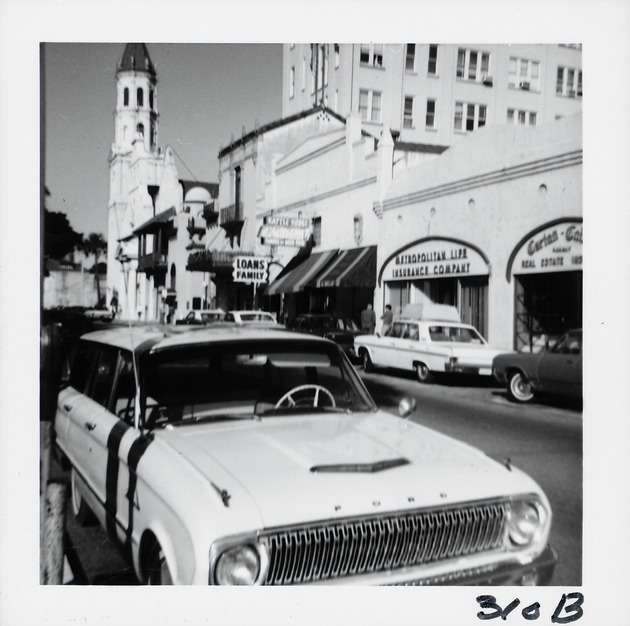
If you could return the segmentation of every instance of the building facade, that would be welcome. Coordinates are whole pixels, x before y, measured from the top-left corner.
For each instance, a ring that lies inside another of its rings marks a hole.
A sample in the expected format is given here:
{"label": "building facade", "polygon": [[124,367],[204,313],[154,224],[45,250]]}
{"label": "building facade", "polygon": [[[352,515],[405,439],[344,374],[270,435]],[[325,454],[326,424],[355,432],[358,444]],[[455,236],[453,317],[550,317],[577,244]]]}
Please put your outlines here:
{"label": "building facade", "polygon": [[431,145],[450,146],[470,132],[485,125],[538,125],[581,111],[583,91],[582,52],[580,45],[420,44],[285,44],[283,54],[283,77],[282,112],[285,117],[321,104],[346,117],[353,113],[359,114],[367,131],[378,137],[383,128],[389,128],[395,140]]}
{"label": "building facade", "polygon": [[392,304],[394,311],[427,295],[434,302],[456,305],[463,320],[474,324],[495,346],[521,350],[534,350],[568,329],[582,326],[583,211],[582,206],[582,116],[578,114],[537,127],[506,126],[482,129],[427,164],[409,169],[393,180],[382,203],[376,208],[381,216],[375,307]]}

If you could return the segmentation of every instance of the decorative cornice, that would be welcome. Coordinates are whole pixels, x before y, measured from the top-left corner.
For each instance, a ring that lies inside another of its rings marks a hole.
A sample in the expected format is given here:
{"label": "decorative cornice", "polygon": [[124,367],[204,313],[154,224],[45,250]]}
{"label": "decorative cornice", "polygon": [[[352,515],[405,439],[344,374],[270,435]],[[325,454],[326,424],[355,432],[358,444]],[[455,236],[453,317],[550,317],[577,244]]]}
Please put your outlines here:
{"label": "decorative cornice", "polygon": [[373,176],[354,183],[353,183],[295,202],[257,214],[257,218],[275,215],[279,213],[299,208],[345,193],[373,184],[377,182],[377,177]]}
{"label": "decorative cornice", "polygon": [[386,211],[405,206],[489,185],[497,184],[508,181],[581,164],[583,160],[583,150],[579,149],[568,153],[534,161],[519,165],[494,171],[425,189],[419,190],[408,194],[383,201],[383,209]]}

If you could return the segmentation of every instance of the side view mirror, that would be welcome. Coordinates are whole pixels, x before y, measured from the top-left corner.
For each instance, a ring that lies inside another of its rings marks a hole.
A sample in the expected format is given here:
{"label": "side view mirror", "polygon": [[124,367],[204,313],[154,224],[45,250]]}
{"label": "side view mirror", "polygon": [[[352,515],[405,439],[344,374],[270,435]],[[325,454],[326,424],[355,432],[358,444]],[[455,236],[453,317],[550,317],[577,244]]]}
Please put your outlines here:
{"label": "side view mirror", "polygon": [[417,404],[415,398],[411,397],[404,397],[400,402],[398,407],[399,415],[404,418],[408,417],[416,410]]}

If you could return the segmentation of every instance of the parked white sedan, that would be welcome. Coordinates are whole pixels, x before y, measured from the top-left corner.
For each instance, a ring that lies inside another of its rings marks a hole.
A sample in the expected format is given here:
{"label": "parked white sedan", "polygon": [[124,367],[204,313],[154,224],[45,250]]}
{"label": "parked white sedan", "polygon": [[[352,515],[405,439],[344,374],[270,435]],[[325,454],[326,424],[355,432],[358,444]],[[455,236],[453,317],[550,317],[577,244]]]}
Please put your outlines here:
{"label": "parked white sedan", "polygon": [[420,320],[412,318],[401,318],[394,321],[386,335],[360,335],[355,340],[355,349],[363,364],[364,370],[368,372],[375,367],[389,367],[415,372],[418,380],[423,383],[432,382],[435,373],[459,373],[491,376],[493,357],[506,351],[492,348],[473,326],[459,322],[439,320]]}
{"label": "parked white sedan", "polygon": [[477,450],[407,420],[378,410],[350,363],[336,344],[325,339],[276,330],[220,325],[182,333],[180,327],[113,329],[91,333],[81,339],[67,387],[60,392],[55,423],[57,445],[71,466],[73,510],[81,521],[92,511],[128,555],[140,580],[150,584],[271,585],[316,584],[548,584],[556,558],[548,543],[552,514],[547,498],[535,482],[509,464],[499,464]]}

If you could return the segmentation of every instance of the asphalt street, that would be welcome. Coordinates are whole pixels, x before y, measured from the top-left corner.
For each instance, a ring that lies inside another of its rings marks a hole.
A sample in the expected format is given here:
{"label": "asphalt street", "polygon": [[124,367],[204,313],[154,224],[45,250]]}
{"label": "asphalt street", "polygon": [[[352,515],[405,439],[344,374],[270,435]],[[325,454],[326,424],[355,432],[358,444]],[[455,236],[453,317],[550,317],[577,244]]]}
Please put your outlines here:
{"label": "asphalt street", "polygon": [[[502,463],[506,459],[533,477],[541,486],[550,500],[554,516],[550,542],[558,554],[558,563],[551,584],[576,586],[582,584],[582,415],[580,406],[550,400],[529,405],[517,405],[509,401],[504,390],[495,386],[492,381],[459,378],[444,379],[428,385],[417,383],[412,375],[402,372],[384,371],[368,374],[358,369],[372,396],[383,409],[397,413],[398,401],[405,396],[414,396],[418,407],[410,419],[473,445]],[[85,572],[73,582],[101,585],[137,585],[133,572],[99,526],[80,527],[68,512],[67,528],[72,547],[71,553]]]}

